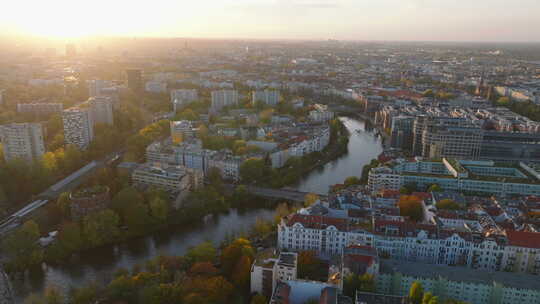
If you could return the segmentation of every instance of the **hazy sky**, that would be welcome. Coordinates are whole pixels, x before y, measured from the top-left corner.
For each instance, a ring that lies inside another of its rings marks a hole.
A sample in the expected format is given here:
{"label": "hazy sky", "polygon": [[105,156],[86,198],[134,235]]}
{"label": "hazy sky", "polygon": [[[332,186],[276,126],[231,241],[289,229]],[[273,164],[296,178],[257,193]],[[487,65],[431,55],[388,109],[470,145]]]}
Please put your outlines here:
{"label": "hazy sky", "polygon": [[98,35],[239,38],[335,39],[368,40],[492,41],[540,41],[540,0],[143,0],[5,0],[0,11],[0,33],[23,33],[64,38],[85,35]]}

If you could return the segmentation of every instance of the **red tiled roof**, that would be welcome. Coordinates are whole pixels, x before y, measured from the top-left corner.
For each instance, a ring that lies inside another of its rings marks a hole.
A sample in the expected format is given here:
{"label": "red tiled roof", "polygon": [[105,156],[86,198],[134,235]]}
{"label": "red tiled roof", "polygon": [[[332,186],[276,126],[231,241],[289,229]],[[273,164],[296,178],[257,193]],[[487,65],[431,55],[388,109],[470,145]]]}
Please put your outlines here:
{"label": "red tiled roof", "polygon": [[509,242],[509,245],[514,246],[530,248],[540,249],[540,233],[532,232],[518,231],[506,230],[507,237]]}
{"label": "red tiled roof", "polygon": [[345,219],[326,217],[327,216],[310,215],[294,214],[289,217],[287,222],[287,226],[292,226],[296,223],[302,224],[305,228],[318,229],[325,229],[329,226],[335,226],[338,230],[343,231],[348,231],[348,223]]}

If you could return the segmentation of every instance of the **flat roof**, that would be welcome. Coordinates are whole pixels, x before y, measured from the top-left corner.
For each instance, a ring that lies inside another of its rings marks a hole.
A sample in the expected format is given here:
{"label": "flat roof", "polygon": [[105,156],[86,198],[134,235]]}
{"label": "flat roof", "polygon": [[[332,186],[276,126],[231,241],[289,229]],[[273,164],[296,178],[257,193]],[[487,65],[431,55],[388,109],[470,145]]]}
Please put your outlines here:
{"label": "flat roof", "polygon": [[486,271],[481,271],[470,268],[458,266],[448,266],[410,262],[406,262],[395,260],[383,260],[380,261],[380,269],[382,273],[393,273],[397,272],[414,277],[431,278],[436,278],[441,276],[451,281],[462,281],[475,284],[491,285],[495,282],[499,283],[507,287],[511,287],[519,289],[523,289],[540,290],[540,281],[536,275],[521,273],[498,272]]}

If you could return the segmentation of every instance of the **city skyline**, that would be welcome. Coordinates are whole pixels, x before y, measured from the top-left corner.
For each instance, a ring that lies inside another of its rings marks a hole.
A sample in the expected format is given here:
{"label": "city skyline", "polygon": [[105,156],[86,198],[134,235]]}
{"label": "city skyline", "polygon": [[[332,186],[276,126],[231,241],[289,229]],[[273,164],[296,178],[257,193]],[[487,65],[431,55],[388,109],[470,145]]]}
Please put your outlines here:
{"label": "city skyline", "polygon": [[342,0],[295,0],[291,1],[277,0],[205,0],[187,3],[157,0],[150,5],[121,1],[111,3],[100,0],[94,1],[92,5],[78,1],[61,0],[46,3],[27,0],[7,4],[0,26],[0,32],[10,35],[27,35],[61,39],[71,39],[89,36],[187,37],[212,38],[306,39],[311,40],[329,39],[351,40],[504,42],[540,42],[540,33],[533,30],[540,27],[540,22],[533,14],[540,10],[540,4],[531,0],[520,0],[518,5],[508,6],[508,1],[502,0],[456,1],[452,3],[438,0],[412,0],[400,1],[394,0],[364,1]]}

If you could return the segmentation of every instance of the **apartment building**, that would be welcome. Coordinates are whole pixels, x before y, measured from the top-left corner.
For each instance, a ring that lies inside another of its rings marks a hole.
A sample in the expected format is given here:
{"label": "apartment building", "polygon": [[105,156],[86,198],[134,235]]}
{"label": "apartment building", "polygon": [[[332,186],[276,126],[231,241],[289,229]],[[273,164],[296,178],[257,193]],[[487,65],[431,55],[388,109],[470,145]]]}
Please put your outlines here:
{"label": "apartment building", "polygon": [[309,119],[314,122],[318,123],[327,122],[333,119],[335,116],[334,112],[328,110],[328,108],[326,105],[316,104],[314,110],[310,111],[309,114]]}
{"label": "apartment building", "polygon": [[3,146],[4,157],[6,161],[20,158],[28,161],[37,160],[45,153],[42,125],[38,123],[12,123],[14,124],[2,125],[0,127],[0,140]]}
{"label": "apartment building", "polygon": [[212,91],[211,96],[211,111],[218,112],[222,109],[227,106],[237,105],[239,100],[239,96],[237,90],[219,90],[215,91]]}
{"label": "apartment building", "polygon": [[369,171],[368,188],[372,191],[378,191],[384,189],[399,190],[403,185],[414,184],[421,189],[437,184],[444,190],[471,193],[489,194],[503,197],[507,196],[540,195],[540,180],[537,175],[539,168],[533,164],[523,162],[509,163],[497,163],[493,161],[474,161],[450,159],[434,160],[417,159],[408,161],[402,160],[386,166],[375,168]]}
{"label": "apartment building", "polygon": [[195,89],[178,89],[174,90],[171,90],[170,95],[172,105],[173,103],[174,110],[175,112],[185,106],[197,100],[198,100],[198,91]]}
{"label": "apartment building", "polygon": [[284,282],[298,279],[297,278],[297,253],[291,252],[282,252],[277,256],[272,252],[269,254],[260,254],[251,266],[251,277],[250,284],[252,293],[258,293],[270,298],[274,290],[276,289],[278,282]]}
{"label": "apartment building", "polygon": [[191,191],[201,186],[203,182],[203,175],[202,171],[190,169],[185,167],[162,164],[145,163],[140,165],[133,170],[131,177],[135,186],[140,187],[157,187],[171,193],[177,194]]}
{"label": "apartment building", "polygon": [[62,112],[62,116],[64,129],[64,137],[66,145],[74,145],[81,149],[86,149],[94,137],[94,129],[93,131],[94,124],[92,112],[89,108],[70,108]]}
{"label": "apartment building", "polygon": [[280,100],[280,92],[277,90],[270,90],[266,89],[268,90],[253,91],[252,94],[252,103],[254,106],[257,102],[261,102],[269,106],[274,106],[278,104]]}
{"label": "apartment building", "polygon": [[182,121],[170,121],[171,136],[173,143],[174,144],[178,144],[190,139],[194,138],[196,134],[196,130],[193,126],[193,124],[189,121],[184,120]]}
{"label": "apartment building", "polygon": [[88,100],[88,104],[91,112],[92,118],[94,125],[99,123],[100,124],[106,124],[110,126],[114,125],[113,108],[113,102],[110,98],[106,97],[93,97]]}

